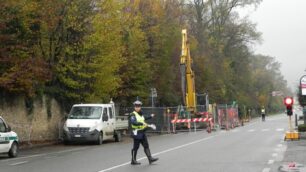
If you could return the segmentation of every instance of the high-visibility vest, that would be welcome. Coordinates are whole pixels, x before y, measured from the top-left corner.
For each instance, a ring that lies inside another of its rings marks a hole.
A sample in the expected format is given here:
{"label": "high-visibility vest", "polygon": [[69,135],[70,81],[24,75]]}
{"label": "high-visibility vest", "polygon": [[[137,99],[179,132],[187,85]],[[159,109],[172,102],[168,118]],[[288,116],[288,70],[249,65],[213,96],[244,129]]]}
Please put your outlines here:
{"label": "high-visibility vest", "polygon": [[[139,115],[135,110],[133,113],[135,115],[137,122],[145,124],[145,120],[144,116]],[[132,123],[132,129],[135,129],[142,130],[146,128],[144,125],[138,125],[140,126],[134,125]]]}

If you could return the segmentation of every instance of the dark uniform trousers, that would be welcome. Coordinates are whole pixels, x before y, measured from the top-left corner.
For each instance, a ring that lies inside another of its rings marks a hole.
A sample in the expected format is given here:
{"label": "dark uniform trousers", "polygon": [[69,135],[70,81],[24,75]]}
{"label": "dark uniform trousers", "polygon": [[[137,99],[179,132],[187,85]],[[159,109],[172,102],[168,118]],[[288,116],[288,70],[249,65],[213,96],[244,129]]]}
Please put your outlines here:
{"label": "dark uniform trousers", "polygon": [[135,137],[133,138],[134,142],[133,146],[133,150],[137,152],[137,151],[139,148],[140,144],[143,144],[141,145],[145,148],[143,149],[149,148],[149,144],[147,138],[147,137],[143,132],[145,131],[137,131],[141,133],[138,134],[143,136],[139,138]]}

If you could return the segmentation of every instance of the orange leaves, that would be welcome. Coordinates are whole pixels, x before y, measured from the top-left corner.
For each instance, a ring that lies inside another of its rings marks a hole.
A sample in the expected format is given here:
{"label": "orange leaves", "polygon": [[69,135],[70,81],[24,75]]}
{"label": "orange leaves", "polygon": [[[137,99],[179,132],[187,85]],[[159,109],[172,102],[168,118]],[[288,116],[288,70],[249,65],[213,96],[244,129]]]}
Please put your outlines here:
{"label": "orange leaves", "polygon": [[18,61],[12,62],[11,60],[11,63],[15,63],[9,69],[0,76],[0,87],[1,87],[11,92],[15,92],[22,93],[26,94],[28,96],[34,96],[35,94],[35,89],[39,86],[43,85],[46,81],[50,80],[51,76],[50,72],[46,63],[46,62],[41,59],[35,58],[22,59],[18,58],[20,59],[14,59]]}

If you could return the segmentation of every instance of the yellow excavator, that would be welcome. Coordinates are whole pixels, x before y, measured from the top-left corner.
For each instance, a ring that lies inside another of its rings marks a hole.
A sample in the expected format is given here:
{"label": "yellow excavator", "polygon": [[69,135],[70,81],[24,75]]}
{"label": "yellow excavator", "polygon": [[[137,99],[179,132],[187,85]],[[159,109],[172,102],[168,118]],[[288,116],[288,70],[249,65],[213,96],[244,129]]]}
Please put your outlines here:
{"label": "yellow excavator", "polygon": [[187,37],[187,30],[183,28],[182,33],[182,51],[180,61],[181,81],[181,85],[183,96],[184,104],[187,108],[187,111],[194,113],[196,110],[196,102],[195,83],[195,79],[194,73],[192,69],[192,60],[190,55],[190,51],[189,44]]}

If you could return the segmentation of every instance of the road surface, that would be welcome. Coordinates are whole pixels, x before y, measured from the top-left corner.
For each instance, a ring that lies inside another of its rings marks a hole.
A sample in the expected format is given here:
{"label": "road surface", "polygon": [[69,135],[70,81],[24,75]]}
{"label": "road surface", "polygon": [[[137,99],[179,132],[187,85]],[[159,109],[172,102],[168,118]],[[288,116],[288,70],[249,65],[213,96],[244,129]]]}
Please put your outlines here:
{"label": "road surface", "polygon": [[268,116],[265,123],[256,119],[242,127],[238,127],[228,131],[220,130],[209,134],[205,131],[153,136],[149,137],[149,141],[152,154],[160,159],[155,164],[149,165],[141,147],[138,154],[138,158],[141,163],[138,167],[130,165],[132,140],[128,137],[122,142],[118,143],[114,142],[108,142],[102,145],[61,145],[51,146],[26,150],[21,151],[19,157],[12,159],[0,155],[0,171],[5,172],[103,172],[109,171],[116,172],[136,172],[140,171],[155,172],[161,171],[162,172],[197,172],[201,171],[214,172],[268,172],[272,169],[278,169],[274,165],[281,161],[286,150],[286,142],[284,142],[284,134],[287,129],[288,123],[288,118],[283,115]]}

